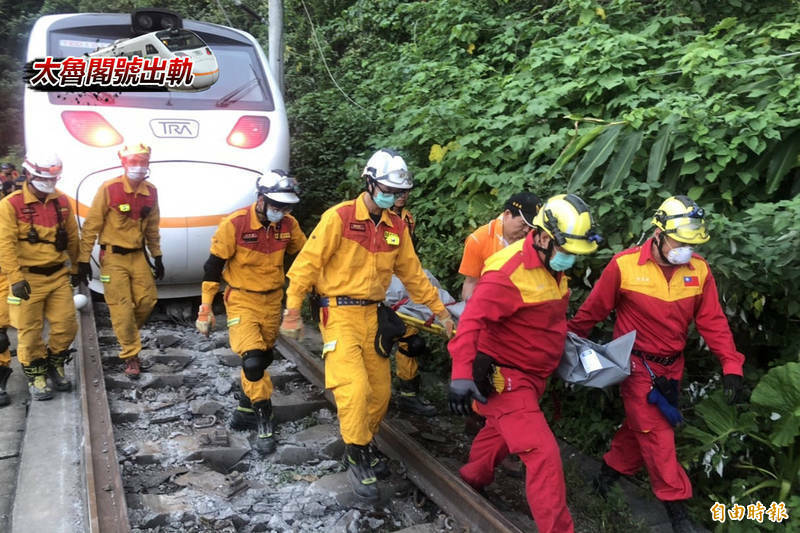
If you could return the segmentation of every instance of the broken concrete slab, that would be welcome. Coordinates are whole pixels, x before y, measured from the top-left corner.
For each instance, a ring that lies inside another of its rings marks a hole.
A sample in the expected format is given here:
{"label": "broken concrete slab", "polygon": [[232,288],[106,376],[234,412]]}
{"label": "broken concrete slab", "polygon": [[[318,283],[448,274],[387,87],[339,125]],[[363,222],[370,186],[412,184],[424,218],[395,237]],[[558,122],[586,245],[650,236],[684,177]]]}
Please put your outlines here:
{"label": "broken concrete slab", "polygon": [[198,400],[192,400],[189,404],[190,411],[195,415],[208,415],[215,414],[218,412],[222,412],[226,410],[227,407],[216,401],[210,400],[196,399]]}
{"label": "broken concrete slab", "polygon": [[121,400],[109,400],[109,407],[112,421],[115,423],[133,422],[139,419],[143,412],[142,404]]}
{"label": "broken concrete slab", "polygon": [[183,461],[192,461],[203,460],[206,465],[216,471],[222,473],[226,473],[230,471],[232,467],[250,451],[249,447],[245,448],[237,447],[210,447],[195,451],[184,457]]}
{"label": "broken concrete slab", "polygon": [[305,491],[305,495],[312,497],[317,501],[331,498],[344,507],[368,509],[384,504],[392,498],[394,493],[393,487],[383,482],[378,482],[378,486],[380,497],[378,502],[366,502],[355,495],[347,478],[347,471],[326,475],[310,484]]}
{"label": "broken concrete slab", "polygon": [[314,450],[316,457],[338,458],[342,456],[344,452],[344,444],[340,435],[338,426],[331,424],[317,424],[292,436],[291,440],[301,446]]}
{"label": "broken concrete slab", "polygon": [[305,417],[317,410],[327,406],[327,402],[323,399],[309,399],[301,392],[293,392],[288,395],[275,390],[272,397],[273,414],[277,422],[292,421]]}

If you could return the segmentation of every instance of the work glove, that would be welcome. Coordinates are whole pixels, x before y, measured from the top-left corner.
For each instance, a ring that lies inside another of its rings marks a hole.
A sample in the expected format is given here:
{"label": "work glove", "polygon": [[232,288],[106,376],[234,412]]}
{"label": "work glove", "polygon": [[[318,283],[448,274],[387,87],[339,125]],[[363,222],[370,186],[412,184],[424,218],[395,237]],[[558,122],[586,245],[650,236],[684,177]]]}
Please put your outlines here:
{"label": "work glove", "polygon": [[162,259],[162,255],[153,257],[155,265],[154,268],[154,278],[157,280],[162,280],[165,275],[165,270]]}
{"label": "work glove", "polygon": [[90,263],[86,262],[78,262],[78,270],[77,274],[72,276],[72,285],[77,287],[79,285],[88,285],[89,282],[92,276],[92,272],[91,268]]}
{"label": "work glove", "polygon": [[7,335],[6,328],[0,328],[0,353],[3,353],[7,351],[9,347],[9,339]]}
{"label": "work glove", "polygon": [[437,317],[443,328],[447,339],[451,339],[454,335],[455,327],[455,323],[447,309],[437,316]]}
{"label": "work glove", "polygon": [[216,322],[214,315],[209,304],[201,304],[199,308],[196,323],[196,328],[199,332],[207,337],[209,336],[210,332],[214,327]]}
{"label": "work glove", "polygon": [[303,336],[303,323],[299,309],[286,309],[284,312],[283,319],[279,329],[280,333],[285,336],[299,341]]}
{"label": "work glove", "polygon": [[23,300],[29,300],[31,292],[31,288],[29,284],[26,280],[22,280],[11,285],[11,291],[14,296]]}
{"label": "work glove", "polygon": [[743,380],[742,376],[731,374],[725,374],[722,379],[724,392],[726,400],[729,405],[733,405],[741,400],[743,389]]}
{"label": "work glove", "polygon": [[455,379],[450,382],[448,398],[449,405],[451,412],[456,414],[467,415],[472,412],[471,403],[473,398],[481,403],[486,404],[487,400],[478,389],[474,381],[470,379]]}

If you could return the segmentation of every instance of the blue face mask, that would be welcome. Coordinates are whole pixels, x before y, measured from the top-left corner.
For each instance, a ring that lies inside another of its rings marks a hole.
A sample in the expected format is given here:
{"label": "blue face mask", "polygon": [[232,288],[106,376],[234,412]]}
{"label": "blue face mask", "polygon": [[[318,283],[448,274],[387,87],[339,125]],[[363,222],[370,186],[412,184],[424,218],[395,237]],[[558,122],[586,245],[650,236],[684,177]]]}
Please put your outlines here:
{"label": "blue face mask", "polygon": [[266,210],[266,215],[269,222],[274,223],[281,221],[284,216],[283,211],[274,209],[269,206]]}
{"label": "blue face mask", "polygon": [[392,207],[395,202],[395,195],[390,193],[385,193],[379,190],[373,195],[373,199],[377,206],[383,209],[387,209]]}
{"label": "blue face mask", "polygon": [[575,261],[575,255],[561,252],[562,251],[556,251],[555,255],[550,259],[549,265],[552,270],[557,271],[562,271],[566,270],[570,268],[574,265]]}

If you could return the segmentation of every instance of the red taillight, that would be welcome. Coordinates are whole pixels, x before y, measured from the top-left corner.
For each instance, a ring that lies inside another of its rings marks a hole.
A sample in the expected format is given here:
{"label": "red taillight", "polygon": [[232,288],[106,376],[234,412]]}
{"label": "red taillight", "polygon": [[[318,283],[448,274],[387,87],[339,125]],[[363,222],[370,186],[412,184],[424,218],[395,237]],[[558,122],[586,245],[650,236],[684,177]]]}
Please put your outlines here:
{"label": "red taillight", "polygon": [[205,50],[208,56],[209,55],[213,55],[210,49],[206,47]]}
{"label": "red taillight", "polygon": [[92,111],[64,111],[62,114],[62,119],[67,129],[73,137],[85,144],[96,147],[107,147],[119,144],[123,141],[122,137],[99,113]]}
{"label": "red taillight", "polygon": [[269,130],[269,118],[261,116],[243,116],[237,122],[227,138],[228,144],[235,147],[247,149],[254,148],[260,145],[266,140]]}

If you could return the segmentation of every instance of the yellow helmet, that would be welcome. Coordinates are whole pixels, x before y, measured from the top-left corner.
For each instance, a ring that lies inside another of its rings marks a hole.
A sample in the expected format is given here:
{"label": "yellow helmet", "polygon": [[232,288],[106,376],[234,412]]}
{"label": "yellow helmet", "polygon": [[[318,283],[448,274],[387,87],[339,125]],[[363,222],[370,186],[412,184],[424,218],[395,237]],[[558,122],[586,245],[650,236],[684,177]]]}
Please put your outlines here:
{"label": "yellow helmet", "polygon": [[140,155],[144,155],[149,157],[151,153],[151,148],[145,144],[140,142],[126,145],[120,150],[119,149],[118,155],[121,160],[124,160],[132,156]]}
{"label": "yellow helmet", "polygon": [[707,229],[704,210],[688,197],[684,195],[677,195],[669,198],[664,201],[655,213],[652,223],[659,228],[668,236],[677,241],[688,244],[701,244],[707,242],[710,238]]}
{"label": "yellow helmet", "polygon": [[598,243],[602,241],[602,237],[598,234],[587,205],[581,198],[574,194],[562,194],[549,198],[541,208],[533,221],[533,225],[545,231],[555,242],[559,246],[569,253],[583,255],[592,253],[598,248]]}

